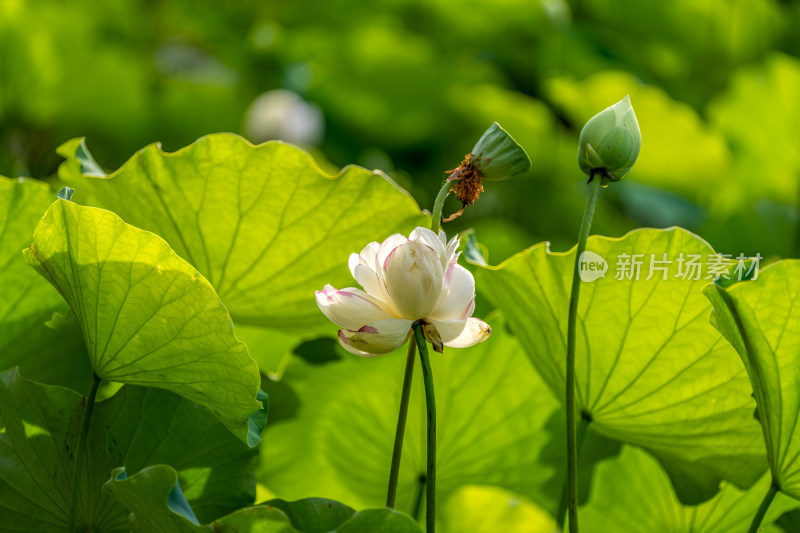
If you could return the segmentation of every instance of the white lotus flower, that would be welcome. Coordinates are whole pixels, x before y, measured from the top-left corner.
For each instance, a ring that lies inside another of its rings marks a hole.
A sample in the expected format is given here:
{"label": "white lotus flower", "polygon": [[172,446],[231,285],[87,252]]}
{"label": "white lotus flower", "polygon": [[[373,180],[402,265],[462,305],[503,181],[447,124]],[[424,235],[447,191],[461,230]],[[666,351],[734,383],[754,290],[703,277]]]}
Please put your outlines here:
{"label": "white lotus flower", "polygon": [[315,293],[319,308],[331,321],[340,326],[339,339],[344,348],[358,356],[371,356],[389,353],[403,345],[411,334],[413,322],[420,321],[426,338],[439,353],[443,346],[458,348],[469,347],[488,338],[491,332],[490,326],[480,319],[470,317],[474,311],[475,288],[473,275],[457,263],[458,236],[447,242],[444,231],[437,235],[427,228],[417,227],[408,238],[399,234],[392,235],[381,243],[373,242],[367,245],[360,254],[350,254],[349,267],[355,279],[364,289],[348,288],[338,290],[330,285]]}

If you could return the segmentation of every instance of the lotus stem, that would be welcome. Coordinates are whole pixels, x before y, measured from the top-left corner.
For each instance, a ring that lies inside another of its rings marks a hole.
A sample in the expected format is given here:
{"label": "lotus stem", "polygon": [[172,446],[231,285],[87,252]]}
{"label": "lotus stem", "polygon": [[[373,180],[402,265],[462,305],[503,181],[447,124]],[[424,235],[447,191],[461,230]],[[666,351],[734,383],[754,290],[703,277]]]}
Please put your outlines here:
{"label": "lotus stem", "polygon": [[93,373],[93,380],[90,391],[85,403],[81,426],[79,439],[75,456],[75,462],[71,486],[72,490],[70,510],[67,531],[69,533],[73,533],[75,524],[77,507],[79,498],[81,477],[86,444],[97,391],[100,381],[99,377]]}
{"label": "lotus stem", "polygon": [[399,412],[391,464],[388,490],[387,495],[386,507],[394,509],[396,504],[397,489],[407,415],[416,354],[416,341],[413,336],[409,341],[408,352],[401,395]]}
{"label": "lotus stem", "polygon": [[441,225],[443,206],[453,184],[451,180],[445,180],[441,188],[436,197],[432,214],[432,218],[431,229],[434,233],[438,234]]}
{"label": "lotus stem", "polygon": [[[564,521],[567,513],[568,489],[568,484],[566,478],[562,490],[561,498],[556,516],[559,530],[563,530]],[[577,454],[580,455],[583,443],[591,420],[589,416],[582,416],[578,425],[577,432]]]}
{"label": "lotus stem", "polygon": [[423,334],[422,327],[419,322],[415,322],[413,328],[417,343],[421,361],[426,398],[427,412],[427,463],[426,486],[426,533],[435,533],[435,506],[436,470],[436,410],[433,377],[425,338]]}
{"label": "lotus stem", "polygon": [[761,503],[755,515],[748,531],[748,533],[757,533],[766,513],[775,497],[780,490],[778,484],[774,481],[773,481],[767,493]]}
{"label": "lotus stem", "polygon": [[567,449],[568,453],[567,461],[569,533],[579,533],[577,506],[577,499],[578,479],[575,411],[575,355],[577,314],[581,281],[579,275],[579,263],[581,254],[585,251],[595,207],[601,186],[601,179],[594,176],[594,170],[590,176],[590,187],[583,218],[579,233],[574,265],[568,316],[566,372]]}

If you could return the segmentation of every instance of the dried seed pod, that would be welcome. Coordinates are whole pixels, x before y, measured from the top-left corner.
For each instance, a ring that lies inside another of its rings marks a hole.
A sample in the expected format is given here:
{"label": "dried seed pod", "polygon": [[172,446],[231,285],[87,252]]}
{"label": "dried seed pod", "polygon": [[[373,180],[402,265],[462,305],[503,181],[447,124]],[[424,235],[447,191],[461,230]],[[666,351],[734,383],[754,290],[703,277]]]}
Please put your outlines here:
{"label": "dried seed pod", "polygon": [[481,169],[476,162],[485,160],[489,158],[476,157],[473,153],[469,153],[458,167],[452,170],[446,172],[448,176],[447,180],[454,182],[450,190],[462,204],[461,209],[457,212],[444,220],[444,222],[449,222],[460,216],[466,207],[473,204],[484,190],[482,183],[483,176]]}

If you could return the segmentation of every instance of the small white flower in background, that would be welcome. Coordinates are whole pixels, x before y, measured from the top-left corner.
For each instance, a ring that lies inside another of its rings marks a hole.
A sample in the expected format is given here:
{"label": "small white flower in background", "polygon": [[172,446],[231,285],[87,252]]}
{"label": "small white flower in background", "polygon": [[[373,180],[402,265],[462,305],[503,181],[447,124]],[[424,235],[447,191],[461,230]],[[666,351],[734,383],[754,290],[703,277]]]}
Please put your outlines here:
{"label": "small white flower in background", "polygon": [[324,136],[324,118],[321,110],[317,105],[304,100],[294,92],[283,89],[275,89],[262,94],[254,100],[247,111],[245,118],[245,133],[250,142],[259,143],[276,139],[306,147],[317,146]]}
{"label": "small white flower in background", "polygon": [[475,306],[475,286],[472,274],[457,263],[458,236],[447,242],[444,231],[437,235],[427,228],[417,227],[408,238],[399,234],[392,235],[381,243],[373,242],[367,245],[360,254],[350,254],[349,267],[355,279],[364,289],[348,288],[338,290],[329,285],[315,294],[318,306],[327,317],[342,328],[339,332],[339,341],[349,352],[362,356],[386,354],[402,346],[410,336],[413,323],[420,320],[426,338],[439,353],[443,346],[458,348],[468,347],[485,340],[491,332],[490,326],[480,319],[471,317]]}

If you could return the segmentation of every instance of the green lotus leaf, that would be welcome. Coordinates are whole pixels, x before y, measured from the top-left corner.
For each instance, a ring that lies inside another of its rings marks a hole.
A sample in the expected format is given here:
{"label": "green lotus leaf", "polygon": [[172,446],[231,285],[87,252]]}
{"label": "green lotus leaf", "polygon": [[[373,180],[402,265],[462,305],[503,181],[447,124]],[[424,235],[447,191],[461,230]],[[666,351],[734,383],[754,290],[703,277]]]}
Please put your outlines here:
{"label": "green lotus leaf", "polygon": [[[445,354],[432,357],[438,417],[437,497],[443,502],[465,484],[492,484],[516,492],[555,512],[563,480],[560,469],[564,462],[563,417],[557,402],[523,356],[521,348],[500,319],[490,320],[493,332],[490,340],[468,349],[445,349]],[[392,354],[374,358],[360,358],[350,355],[340,361],[314,366],[295,356],[285,370],[284,381],[301,401],[296,417],[267,427],[261,452],[261,465],[257,472],[258,481],[283,499],[297,499],[320,493],[359,509],[384,506],[406,356],[404,348]],[[424,392],[419,367],[412,387],[398,489],[397,510],[413,515],[426,469],[426,430]],[[282,401],[276,392],[275,403]]]}
{"label": "green lotus leaf", "polygon": [[[124,465],[134,472],[152,463],[168,463],[176,469],[187,500],[200,520],[209,521],[252,502],[256,493],[252,468],[256,452],[231,434],[205,409],[170,392],[151,388],[125,386],[113,397],[97,404],[92,418],[83,468],[89,468],[81,478],[77,523],[81,531],[128,532],[128,510],[100,490],[112,469]],[[72,491],[71,482],[79,431],[85,399],[70,389],[33,383],[19,376],[15,369],[0,373],[0,448],[0,502],[1,530],[66,531]]]}
{"label": "green lotus leaf", "polygon": [[355,510],[339,502],[323,498],[307,498],[291,502],[279,499],[271,500],[265,503],[284,512],[294,527],[304,533],[328,533],[349,519],[355,514]]}
{"label": "green lotus leaf", "polygon": [[[85,351],[78,326],[67,306],[56,290],[27,266],[21,250],[28,245],[37,223],[56,195],[46,184],[38,181],[22,179],[13,180],[0,176],[0,371],[19,365],[24,376],[43,382],[68,386],[80,390],[88,390],[91,372],[85,356]],[[52,322],[50,327],[44,325],[54,317],[62,318],[58,327]]]}
{"label": "green lotus leaf", "polygon": [[736,284],[726,289],[710,285],[705,291],[714,308],[711,320],[736,349],[748,371],[758,407],[770,468],[777,487],[787,495],[800,499],[800,384],[800,304],[800,260],[785,260],[763,269],[755,280]]}
{"label": "green lotus leaf", "polygon": [[131,510],[129,521],[131,533],[200,533],[220,531],[251,531],[261,533],[300,533],[290,525],[288,517],[281,510],[268,506],[262,506],[245,508],[206,525],[201,525],[181,490],[177,472],[171,467],[164,465],[156,465],[144,469],[129,477],[124,468],[115,469],[110,479],[103,488]]}
{"label": "green lotus leaf", "polygon": [[[745,369],[731,347],[707,321],[710,306],[700,288],[709,283],[707,266],[717,257],[707,243],[685,230],[675,228],[667,230],[638,229],[619,239],[590,237],[587,248],[592,254],[583,264],[585,278],[578,309],[576,360],[576,405],[592,429],[609,437],[644,448],[656,455],[670,474],[682,500],[693,504],[712,496],[723,478],[745,489],[760,477],[766,466],[759,425],[753,415],[755,407]],[[551,253],[545,242],[516,255],[497,267],[482,268],[479,272],[486,296],[502,309],[536,369],[559,399],[565,396],[566,332],[570,285],[576,252]],[[688,265],[694,256],[701,268],[698,274]],[[635,261],[643,263],[637,280],[633,267]],[[667,270],[650,272],[650,264]],[[734,275],[731,270],[723,269],[723,275]]]}
{"label": "green lotus leaf", "polygon": [[25,252],[28,263],[56,287],[78,319],[94,373],[103,380],[169,389],[207,408],[244,441],[254,446],[259,440],[258,432],[249,431],[250,415],[263,409],[256,397],[261,383],[257,365],[249,355],[246,346],[236,339],[229,315],[209,283],[190,265],[176,255],[163,240],[149,232],[130,226],[110,211],[82,206],[60,199],[52,204],[37,227],[30,247]]}
{"label": "green lotus leaf", "polygon": [[112,477],[104,487],[105,491],[124,504],[132,511],[128,520],[131,533],[155,533],[159,532],[192,533],[206,531],[213,531],[211,527],[201,526],[198,520],[181,491],[177,472],[168,465],[149,466],[129,478],[125,468],[118,468],[111,471]]}
{"label": "green lotus leaf", "polygon": [[410,517],[392,509],[385,508],[383,509],[371,509],[358,512],[346,522],[336,529],[334,533],[422,533],[420,526]]}
{"label": "green lotus leaf", "polygon": [[[655,459],[639,449],[625,446],[620,456],[598,464],[590,502],[580,509],[580,526],[588,533],[647,533],[666,531],[673,533],[727,533],[744,530],[753,518],[770,483],[769,475],[765,475],[747,491],[743,491],[728,483],[722,483],[718,494],[711,499],[698,505],[684,505],[678,499],[667,475]],[[767,515],[764,524],[770,524],[784,512],[798,505],[789,498],[779,495]]]}
{"label": "green lotus leaf", "polygon": [[156,465],[144,469],[129,477],[123,468],[116,469],[104,488],[131,509],[130,525],[132,533],[194,533],[236,531],[259,533],[421,533],[421,529],[410,517],[389,509],[379,509],[367,510],[356,513],[347,506],[332,500],[313,498],[292,502],[277,500],[256,506],[246,507],[205,525],[201,524],[183,495],[176,471],[167,465]]}
{"label": "green lotus leaf", "polygon": [[166,154],[156,145],[147,146],[112,175],[100,177],[86,169],[96,168],[80,138],[64,144],[58,152],[68,159],[59,170],[60,177],[77,191],[75,199],[116,212],[127,222],[157,234],[166,240],[179,256],[188,260],[212,283],[237,324],[249,323],[308,334],[310,328],[328,332],[333,329],[308,295],[329,283],[337,287],[355,285],[346,265],[349,254],[360,251],[369,241],[381,241],[391,233],[407,233],[417,225],[428,226],[428,217],[422,214],[414,200],[384,175],[357,167],[346,167],[337,177],[325,175],[306,152],[278,141],[254,146],[238,136],[218,134],[205,137],[176,153]]}
{"label": "green lotus leaf", "polygon": [[444,526],[443,531],[447,533],[459,533],[468,531],[472,533],[495,533],[499,531],[506,533],[554,533],[558,530],[555,520],[546,512],[530,501],[511,492],[497,487],[468,485],[454,492],[443,507],[441,517]]}

